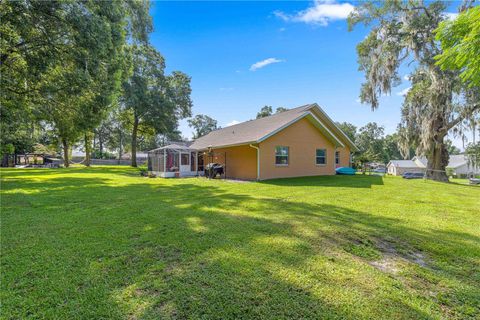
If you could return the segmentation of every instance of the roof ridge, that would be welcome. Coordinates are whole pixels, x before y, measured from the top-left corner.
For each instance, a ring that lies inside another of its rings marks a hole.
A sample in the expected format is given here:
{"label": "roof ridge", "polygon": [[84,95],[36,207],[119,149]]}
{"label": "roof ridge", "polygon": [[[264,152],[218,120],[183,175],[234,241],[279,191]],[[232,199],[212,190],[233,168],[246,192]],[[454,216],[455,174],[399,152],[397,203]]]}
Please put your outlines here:
{"label": "roof ridge", "polygon": [[281,115],[283,115],[288,112],[294,111],[301,108],[309,107],[313,107],[314,106],[313,102],[312,104],[308,104],[297,107],[281,112],[272,114],[272,115],[259,118],[252,119],[248,120],[232,125],[220,128],[212,131],[213,132],[217,132],[223,130],[228,129],[245,124],[245,123],[250,122],[266,119],[267,119]]}

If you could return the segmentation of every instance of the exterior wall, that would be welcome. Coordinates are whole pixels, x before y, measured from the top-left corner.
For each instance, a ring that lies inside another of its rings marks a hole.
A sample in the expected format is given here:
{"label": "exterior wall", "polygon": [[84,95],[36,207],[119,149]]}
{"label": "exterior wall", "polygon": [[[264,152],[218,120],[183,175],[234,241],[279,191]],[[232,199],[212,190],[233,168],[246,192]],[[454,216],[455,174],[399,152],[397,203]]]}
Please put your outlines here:
{"label": "exterior wall", "polygon": [[469,168],[467,164],[465,164],[453,169],[455,174],[457,175],[466,174],[472,174],[472,173],[476,174],[480,174],[480,168],[477,168],[477,170],[474,170],[474,168]]}
{"label": "exterior wall", "polygon": [[349,147],[347,146],[344,148],[340,147],[335,150],[340,152],[340,160],[339,164],[336,165],[337,169],[339,167],[351,167],[351,163],[350,161],[351,159],[350,154],[351,152]]}
{"label": "exterior wall", "polygon": [[[214,149],[213,148],[212,152],[225,153],[226,161],[224,160],[223,156],[218,155],[218,162],[226,162],[226,172],[226,177],[231,179],[252,180],[257,179],[257,150],[247,145],[240,146]],[[216,161],[215,157],[213,160]]]}
{"label": "exterior wall", "polygon": [[[302,119],[265,140],[259,144],[260,150],[260,180],[287,177],[310,176],[321,175],[334,175],[336,166],[335,163],[335,148],[332,142],[325,138],[317,128],[308,119]],[[275,146],[285,146],[289,147],[289,161],[288,165],[275,165]],[[337,166],[349,166],[350,152],[348,148],[337,148],[340,153],[340,164]],[[327,159],[325,165],[316,165],[316,149],[327,149]]]}
{"label": "exterior wall", "polygon": [[426,169],[422,168],[414,168],[396,167],[392,165],[391,164],[388,168],[388,173],[396,176],[400,176],[407,172],[418,173],[424,173]]}
{"label": "exterior wall", "polygon": [[396,176],[397,175],[396,171],[396,167],[393,165],[391,164],[387,166],[387,172],[388,174]]}

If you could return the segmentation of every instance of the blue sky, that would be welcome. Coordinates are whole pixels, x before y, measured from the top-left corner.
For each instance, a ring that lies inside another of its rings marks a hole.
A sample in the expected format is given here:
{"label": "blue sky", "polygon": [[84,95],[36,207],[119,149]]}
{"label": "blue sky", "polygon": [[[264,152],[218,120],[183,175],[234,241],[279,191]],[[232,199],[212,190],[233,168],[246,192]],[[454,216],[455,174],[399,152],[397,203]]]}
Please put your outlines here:
{"label": "blue sky", "polygon": [[[358,69],[355,46],[368,34],[368,29],[361,26],[348,33],[345,17],[355,4],[331,1],[301,1],[286,2],[220,1],[207,2],[199,1],[154,2],[151,11],[154,21],[154,31],[151,35],[151,43],[166,57],[167,71],[180,70],[192,77],[193,114],[205,114],[215,118],[222,127],[254,118],[261,107],[267,105],[291,108],[316,101],[335,121],[348,121],[360,127],[373,120],[383,126],[388,134],[394,132],[400,117],[400,107],[403,99],[400,93],[410,85],[405,78],[401,85],[393,89],[392,95],[382,98],[379,110],[372,112],[369,106],[360,104],[358,98],[363,75]],[[191,130],[184,120],[179,127],[185,137],[192,138]]]}

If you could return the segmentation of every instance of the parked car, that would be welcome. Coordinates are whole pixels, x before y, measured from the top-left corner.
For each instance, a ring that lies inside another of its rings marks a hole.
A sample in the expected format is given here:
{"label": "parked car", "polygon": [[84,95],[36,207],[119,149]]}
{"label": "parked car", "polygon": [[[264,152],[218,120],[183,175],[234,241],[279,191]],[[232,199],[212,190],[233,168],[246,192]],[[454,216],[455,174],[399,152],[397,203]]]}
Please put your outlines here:
{"label": "parked car", "polygon": [[424,177],[424,173],[418,172],[406,172],[402,177],[406,179],[422,179]]}
{"label": "parked car", "polygon": [[373,170],[371,171],[374,173],[386,173],[386,168],[382,167],[379,167]]}

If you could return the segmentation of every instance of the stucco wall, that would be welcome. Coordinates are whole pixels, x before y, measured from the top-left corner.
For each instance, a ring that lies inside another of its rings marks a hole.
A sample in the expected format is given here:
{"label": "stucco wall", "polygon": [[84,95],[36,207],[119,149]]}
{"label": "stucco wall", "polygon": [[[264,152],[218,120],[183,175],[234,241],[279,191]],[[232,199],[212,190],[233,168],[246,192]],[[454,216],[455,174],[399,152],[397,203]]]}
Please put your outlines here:
{"label": "stucco wall", "polygon": [[[214,149],[213,151],[216,153],[225,153],[226,157],[226,177],[232,179],[254,180],[257,179],[257,150],[247,145],[243,145],[245,146],[240,146],[224,148]],[[223,156],[219,154],[218,158],[218,162],[223,162]]]}
{"label": "stucco wall", "polygon": [[[259,144],[260,150],[260,179],[267,179],[287,177],[322,175],[331,175],[335,174],[335,151],[333,143],[326,139],[316,127],[308,120],[304,118],[265,140]],[[275,146],[285,146],[289,147],[289,164],[285,166],[275,165]],[[340,153],[340,162],[339,166],[349,166],[349,156],[350,150],[347,148],[337,148]],[[325,165],[316,165],[316,149],[327,149],[327,159]]]}

